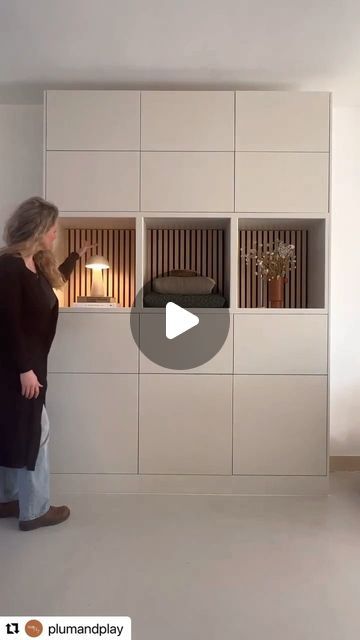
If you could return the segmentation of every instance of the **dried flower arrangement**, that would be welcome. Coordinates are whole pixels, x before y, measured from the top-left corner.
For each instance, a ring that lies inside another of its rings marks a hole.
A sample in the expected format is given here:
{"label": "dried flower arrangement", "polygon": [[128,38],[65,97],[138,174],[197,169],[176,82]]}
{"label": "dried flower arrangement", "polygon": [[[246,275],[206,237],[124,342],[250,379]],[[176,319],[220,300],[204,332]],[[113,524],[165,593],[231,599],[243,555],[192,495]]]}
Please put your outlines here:
{"label": "dried flower arrangement", "polygon": [[285,278],[288,272],[296,268],[296,263],[295,246],[292,244],[288,244],[281,241],[275,241],[275,246],[269,244],[265,245],[266,250],[263,249],[264,245],[259,243],[259,248],[253,248],[247,253],[242,255],[246,260],[246,264],[250,264],[252,260],[255,261],[257,271],[255,273],[261,277],[269,281],[281,278]]}

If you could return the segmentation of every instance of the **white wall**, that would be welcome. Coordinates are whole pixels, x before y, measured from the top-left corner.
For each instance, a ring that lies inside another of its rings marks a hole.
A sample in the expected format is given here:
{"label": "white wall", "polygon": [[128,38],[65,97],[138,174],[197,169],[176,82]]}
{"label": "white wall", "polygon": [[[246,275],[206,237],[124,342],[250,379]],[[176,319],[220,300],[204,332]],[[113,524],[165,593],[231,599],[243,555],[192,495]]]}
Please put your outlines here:
{"label": "white wall", "polygon": [[[331,261],[331,406],[330,416],[331,444],[331,455],[360,455],[360,297],[357,293],[360,288],[360,273],[357,243],[356,239],[360,233],[360,108],[338,108],[334,109],[333,124],[333,201]],[[42,105],[0,105],[0,232],[2,237],[3,223],[10,212],[23,198],[42,193]]]}
{"label": "white wall", "polygon": [[33,195],[42,195],[42,138],[43,126],[42,105],[0,105],[0,245],[3,245],[3,232],[4,222],[14,208],[24,199]]}
{"label": "white wall", "polygon": [[331,455],[360,455],[360,271],[359,248],[357,244],[360,232],[360,107],[356,108],[335,108],[333,120],[333,184],[331,262],[331,321],[330,395],[331,401],[330,421],[331,429]]}

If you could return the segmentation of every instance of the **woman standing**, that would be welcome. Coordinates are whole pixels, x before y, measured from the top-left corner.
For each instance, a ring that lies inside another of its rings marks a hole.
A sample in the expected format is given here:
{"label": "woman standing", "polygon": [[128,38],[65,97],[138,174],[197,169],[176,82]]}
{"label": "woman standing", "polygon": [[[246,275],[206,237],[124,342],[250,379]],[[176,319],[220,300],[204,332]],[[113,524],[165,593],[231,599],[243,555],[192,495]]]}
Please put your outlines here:
{"label": "woman standing", "polygon": [[60,266],[56,266],[53,244],[56,238],[58,211],[56,206],[39,197],[34,197],[23,202],[10,217],[5,226],[4,239],[7,245],[0,250],[0,517],[19,517],[19,529],[27,531],[44,526],[59,524],[69,517],[70,511],[67,506],[56,507],[50,505],[49,491],[48,442],[49,423],[45,405],[47,386],[47,359],[55,334],[58,316],[58,300],[53,290],[61,288],[69,278],[78,259],[93,246],[87,243],[77,251],[72,252]]}

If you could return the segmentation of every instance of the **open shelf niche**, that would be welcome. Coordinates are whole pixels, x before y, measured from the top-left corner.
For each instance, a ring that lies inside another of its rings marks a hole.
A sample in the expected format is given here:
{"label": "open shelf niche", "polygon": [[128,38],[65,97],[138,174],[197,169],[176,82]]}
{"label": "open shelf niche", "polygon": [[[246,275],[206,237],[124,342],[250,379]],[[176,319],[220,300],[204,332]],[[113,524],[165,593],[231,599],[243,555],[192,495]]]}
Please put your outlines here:
{"label": "open shelf niche", "polygon": [[136,219],[129,217],[101,217],[89,215],[85,217],[60,215],[59,219],[56,252],[58,263],[62,262],[71,252],[78,249],[88,240],[93,244],[98,243],[98,246],[91,249],[77,262],[68,282],[62,291],[56,291],[60,307],[69,307],[81,295],[90,295],[92,280],[92,270],[85,267],[86,259],[93,255],[98,254],[104,256],[110,262],[110,268],[103,271],[103,278],[105,286],[105,295],[113,296],[120,307],[129,308],[134,304],[135,297],[136,279]]}
{"label": "open shelf niche", "polygon": [[326,218],[256,218],[246,217],[238,219],[238,244],[239,250],[238,261],[239,265],[238,272],[238,308],[269,308],[268,289],[268,282],[256,275],[255,260],[247,264],[244,255],[262,244],[264,249],[267,244],[270,251],[274,246],[276,241],[280,240],[295,245],[296,269],[291,270],[288,275],[288,281],[285,285],[284,294],[284,309],[324,309],[326,305],[327,254],[326,250],[327,222]]}
{"label": "open shelf niche", "polygon": [[196,271],[199,275],[213,278],[217,284],[212,292],[225,298],[224,307],[229,307],[230,285],[230,218],[222,217],[175,217],[159,216],[157,217],[145,217],[144,222],[144,272],[143,277],[144,295],[152,291],[152,283],[154,279],[166,274],[175,269],[190,269]]}

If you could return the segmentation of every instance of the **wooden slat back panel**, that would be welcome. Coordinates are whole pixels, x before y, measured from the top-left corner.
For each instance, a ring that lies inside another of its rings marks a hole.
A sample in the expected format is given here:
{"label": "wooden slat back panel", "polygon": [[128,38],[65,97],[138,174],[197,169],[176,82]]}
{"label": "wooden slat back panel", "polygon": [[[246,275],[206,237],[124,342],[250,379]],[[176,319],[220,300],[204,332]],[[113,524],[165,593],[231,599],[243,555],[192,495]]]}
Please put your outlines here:
{"label": "wooden slat back panel", "polygon": [[111,295],[123,307],[133,307],[135,296],[135,272],[136,266],[135,245],[135,229],[68,229],[66,235],[67,249],[68,253],[77,249],[88,239],[93,244],[98,243],[98,246],[93,248],[78,260],[69,280],[64,289],[64,306],[70,306],[72,302],[76,302],[78,296],[91,295],[92,271],[85,268],[86,260],[89,256],[97,254],[102,255],[110,262],[110,269],[102,271],[105,288],[105,295]]}
{"label": "wooden slat back panel", "polygon": [[296,263],[296,269],[291,271],[288,276],[288,281],[285,285],[284,308],[307,308],[307,246],[308,232],[304,230],[279,230],[264,229],[260,230],[239,230],[239,245],[240,249],[239,260],[239,304],[241,308],[269,307],[268,284],[265,280],[261,280],[256,274],[256,268],[253,261],[247,266],[244,255],[249,252],[251,248],[270,245],[269,249],[274,250],[276,241],[281,240],[295,245]]}
{"label": "wooden slat back panel", "polygon": [[224,231],[220,229],[148,229],[146,237],[147,246],[146,275],[146,282],[152,283],[154,279],[165,274],[174,269],[191,269],[204,276],[211,277],[218,283],[214,292],[224,295],[224,274],[225,270]]}

